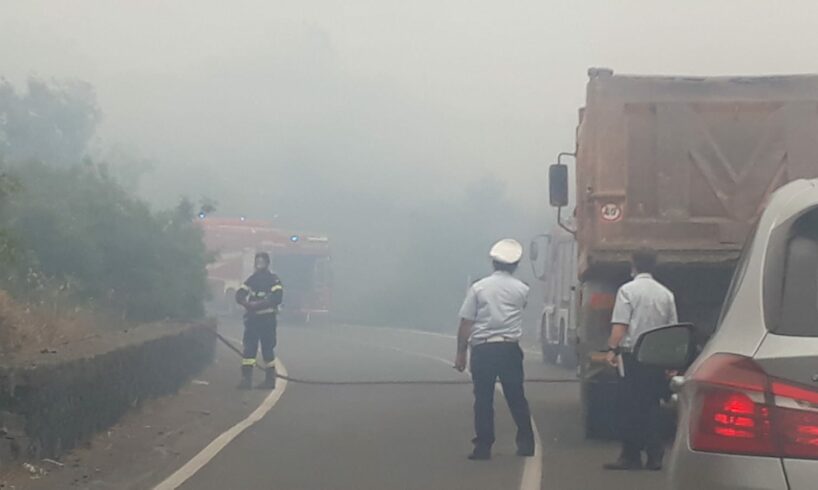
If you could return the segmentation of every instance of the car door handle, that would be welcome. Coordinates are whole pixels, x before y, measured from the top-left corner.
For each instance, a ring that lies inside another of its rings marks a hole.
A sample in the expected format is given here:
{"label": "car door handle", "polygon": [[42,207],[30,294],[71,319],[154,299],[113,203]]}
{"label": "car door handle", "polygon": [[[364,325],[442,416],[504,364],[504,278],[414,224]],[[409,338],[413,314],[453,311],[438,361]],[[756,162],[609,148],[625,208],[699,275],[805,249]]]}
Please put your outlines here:
{"label": "car door handle", "polygon": [[684,376],[673,376],[670,380],[669,387],[670,385],[670,390],[674,393],[679,393],[683,387],[686,381]]}

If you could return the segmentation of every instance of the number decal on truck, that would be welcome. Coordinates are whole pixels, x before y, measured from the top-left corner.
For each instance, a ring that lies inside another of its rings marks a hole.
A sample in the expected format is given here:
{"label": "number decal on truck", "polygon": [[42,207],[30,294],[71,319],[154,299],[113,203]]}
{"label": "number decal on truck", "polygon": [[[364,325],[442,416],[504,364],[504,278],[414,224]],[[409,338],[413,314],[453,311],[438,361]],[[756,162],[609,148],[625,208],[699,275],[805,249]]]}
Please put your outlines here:
{"label": "number decal on truck", "polygon": [[600,210],[602,220],[608,222],[616,222],[620,221],[623,217],[623,213],[622,208],[620,205],[613,203],[609,203],[603,205]]}

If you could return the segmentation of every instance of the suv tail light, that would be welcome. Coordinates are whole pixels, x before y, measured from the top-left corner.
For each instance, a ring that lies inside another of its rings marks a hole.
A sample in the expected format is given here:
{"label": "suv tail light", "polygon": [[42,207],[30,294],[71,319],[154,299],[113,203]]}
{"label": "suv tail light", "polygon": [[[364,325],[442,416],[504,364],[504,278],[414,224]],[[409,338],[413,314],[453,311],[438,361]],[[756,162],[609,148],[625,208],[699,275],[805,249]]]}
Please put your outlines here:
{"label": "suv tail light", "polygon": [[698,451],[789,458],[818,459],[818,391],[784,380],[768,376],[759,365],[749,358],[727,354],[716,354],[708,359],[694,374],[691,380],[695,384],[694,413],[691,421],[690,438],[691,447]]}

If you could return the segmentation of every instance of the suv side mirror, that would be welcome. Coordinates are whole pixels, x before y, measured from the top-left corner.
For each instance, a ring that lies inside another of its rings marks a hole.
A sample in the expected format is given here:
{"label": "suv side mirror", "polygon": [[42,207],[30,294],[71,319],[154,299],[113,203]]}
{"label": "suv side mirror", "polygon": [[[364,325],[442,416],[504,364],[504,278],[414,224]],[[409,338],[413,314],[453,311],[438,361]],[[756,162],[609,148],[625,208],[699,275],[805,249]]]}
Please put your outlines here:
{"label": "suv side mirror", "polygon": [[693,324],[686,323],[661,327],[644,333],[638,338],[633,352],[637,362],[645,365],[672,370],[681,370],[687,368],[696,357],[695,328]]}
{"label": "suv side mirror", "polygon": [[568,179],[568,167],[563,164],[555,164],[550,166],[549,171],[549,182],[550,206],[559,208],[567,206],[569,202]]}

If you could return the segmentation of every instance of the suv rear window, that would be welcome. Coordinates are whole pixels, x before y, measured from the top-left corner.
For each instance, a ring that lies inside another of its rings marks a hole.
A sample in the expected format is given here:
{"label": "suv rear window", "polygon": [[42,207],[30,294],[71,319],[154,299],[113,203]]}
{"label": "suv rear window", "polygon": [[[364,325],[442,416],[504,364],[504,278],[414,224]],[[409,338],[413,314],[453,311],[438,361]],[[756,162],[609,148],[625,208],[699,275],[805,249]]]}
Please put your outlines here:
{"label": "suv rear window", "polygon": [[783,335],[818,337],[818,210],[813,210],[794,223],[792,231],[784,249],[786,254],[782,269],[783,273],[780,283],[780,306],[777,310],[778,319],[772,329],[776,333]]}

